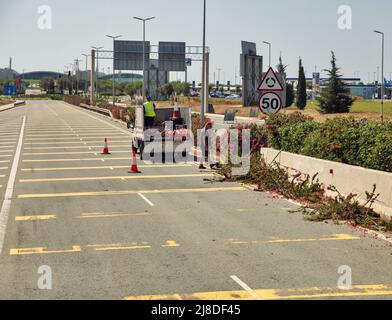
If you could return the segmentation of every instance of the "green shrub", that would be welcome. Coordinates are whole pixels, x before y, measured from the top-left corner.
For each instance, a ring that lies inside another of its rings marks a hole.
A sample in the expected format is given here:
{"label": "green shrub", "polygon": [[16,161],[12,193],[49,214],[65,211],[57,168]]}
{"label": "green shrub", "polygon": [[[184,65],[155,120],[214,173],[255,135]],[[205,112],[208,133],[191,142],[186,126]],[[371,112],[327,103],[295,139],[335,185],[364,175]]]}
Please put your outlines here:
{"label": "green shrub", "polygon": [[[268,119],[264,128],[264,135],[268,137],[267,146],[276,149],[322,159],[383,171],[392,172],[392,122],[388,121],[383,123],[375,121],[362,120],[358,121],[352,118],[337,118],[328,120],[324,123],[320,124],[298,113],[289,115],[283,114],[272,116]],[[252,138],[258,137],[252,130]]]}
{"label": "green shrub", "polygon": [[308,120],[301,123],[291,126],[286,126],[279,130],[279,133],[282,139],[281,144],[282,150],[293,153],[301,153],[304,146],[305,141],[308,136],[319,128],[319,124],[313,121]]}
{"label": "green shrub", "polygon": [[271,116],[266,120],[266,124],[265,128],[267,129],[268,135],[268,145],[273,148],[278,149],[282,149],[282,139],[280,130],[285,127],[295,126],[296,124],[312,120],[311,118],[303,115],[299,112],[296,112],[290,115],[286,114],[278,114]]}

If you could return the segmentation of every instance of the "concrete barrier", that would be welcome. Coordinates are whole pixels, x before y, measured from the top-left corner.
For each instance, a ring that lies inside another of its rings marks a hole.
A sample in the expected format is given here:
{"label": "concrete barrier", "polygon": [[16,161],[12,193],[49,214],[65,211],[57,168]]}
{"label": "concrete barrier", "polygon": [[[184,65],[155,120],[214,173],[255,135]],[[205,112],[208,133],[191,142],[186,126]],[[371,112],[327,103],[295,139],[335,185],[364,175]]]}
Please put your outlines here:
{"label": "concrete barrier", "polygon": [[[261,152],[267,164],[276,162],[282,166],[294,172],[300,172],[312,176],[318,173],[318,178],[326,187],[331,186],[335,186],[342,195],[357,194],[361,203],[366,202],[366,192],[372,191],[373,185],[377,185],[377,193],[381,193],[373,208],[375,211],[382,215],[385,220],[390,221],[392,218],[392,173],[390,173],[362,168],[330,161],[322,160],[286,152],[282,152],[268,148],[263,148]],[[334,195],[331,191],[329,195]]]}
{"label": "concrete barrier", "polygon": [[113,116],[110,110],[105,109],[93,106],[91,106],[83,103],[79,105],[79,106],[85,109],[99,113],[107,116],[111,118],[113,118]]}
{"label": "concrete barrier", "polygon": [[26,101],[16,101],[14,104],[15,108],[17,106],[25,105],[26,103]]}

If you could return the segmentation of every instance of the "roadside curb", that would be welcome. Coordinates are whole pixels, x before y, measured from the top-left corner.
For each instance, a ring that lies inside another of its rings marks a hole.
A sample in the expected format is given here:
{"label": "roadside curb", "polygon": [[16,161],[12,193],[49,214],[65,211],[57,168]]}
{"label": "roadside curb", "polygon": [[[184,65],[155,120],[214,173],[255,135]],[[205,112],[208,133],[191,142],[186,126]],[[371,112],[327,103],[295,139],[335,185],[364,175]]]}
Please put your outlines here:
{"label": "roadside curb", "polygon": [[17,101],[11,104],[5,105],[1,107],[0,108],[0,112],[7,111],[19,106],[25,105],[27,103],[24,101]]}

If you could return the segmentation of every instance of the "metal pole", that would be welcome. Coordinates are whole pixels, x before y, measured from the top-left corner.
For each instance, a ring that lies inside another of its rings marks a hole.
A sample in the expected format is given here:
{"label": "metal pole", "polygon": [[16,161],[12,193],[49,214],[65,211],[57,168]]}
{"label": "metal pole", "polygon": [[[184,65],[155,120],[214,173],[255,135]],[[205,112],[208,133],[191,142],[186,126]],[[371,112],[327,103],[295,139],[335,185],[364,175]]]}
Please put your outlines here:
{"label": "metal pole", "polygon": [[[384,60],[385,42],[385,35],[383,32],[375,30],[374,32],[382,35],[382,62],[381,81],[382,81],[381,86],[381,120],[383,123],[384,119],[384,98],[385,92],[384,65]],[[379,71],[379,66],[378,68],[378,73]],[[378,92],[378,87],[377,90]]]}
{"label": "metal pole", "polygon": [[143,100],[143,104],[146,100],[146,78],[145,61],[145,25],[146,21],[144,19],[143,22],[143,86],[142,90]]}
{"label": "metal pole", "polygon": [[382,72],[381,78],[382,76],[381,82],[382,80],[381,95],[382,95],[381,100],[381,120],[383,123],[384,119],[384,101],[385,91],[384,66],[384,60],[385,42],[385,36],[383,32],[382,35],[382,70],[381,74]]}
{"label": "metal pole", "polygon": [[90,99],[90,103],[93,107],[95,104],[95,65],[95,50],[92,50],[91,53],[91,69],[90,80],[91,84]]}
{"label": "metal pole", "polygon": [[203,21],[203,58],[202,65],[202,85],[201,106],[201,124],[204,125],[205,119],[205,97],[206,93],[205,88],[205,81],[206,63],[205,59],[206,49],[206,0],[204,0]]}

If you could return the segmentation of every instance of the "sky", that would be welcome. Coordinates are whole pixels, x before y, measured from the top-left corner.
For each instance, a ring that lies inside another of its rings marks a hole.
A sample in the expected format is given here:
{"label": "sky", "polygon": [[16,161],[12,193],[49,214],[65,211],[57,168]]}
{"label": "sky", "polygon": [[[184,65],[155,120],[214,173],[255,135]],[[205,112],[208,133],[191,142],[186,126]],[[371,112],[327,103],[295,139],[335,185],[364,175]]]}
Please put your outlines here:
{"label": "sky", "polygon": [[[318,72],[330,67],[331,49],[335,52],[338,65],[345,77],[360,76],[364,82],[373,81],[377,66],[381,67],[381,36],[374,33],[375,28],[385,32],[385,77],[389,79],[392,72],[392,0],[369,1],[365,0],[273,0],[207,0],[207,44],[210,48],[210,80],[218,79],[218,69],[221,69],[219,80],[235,82],[235,76],[240,64],[241,40],[257,43],[258,54],[264,55],[264,67],[268,66],[268,48],[262,41],[272,42],[272,65],[276,66],[280,53],[288,67],[287,72],[289,77],[296,77],[298,73],[298,58],[302,57],[306,73],[310,77],[317,67]],[[103,46],[108,50],[112,50],[112,42],[105,34],[123,35],[123,40],[142,40],[142,24],[131,17],[136,16],[146,17],[156,16],[155,20],[147,23],[147,38],[153,45],[161,41],[184,41],[190,46],[202,46],[203,0],[141,0],[113,0],[109,1],[99,0],[16,0],[10,1],[0,0],[0,67],[8,66],[9,57],[13,57],[13,68],[19,72],[44,70],[64,72],[65,66],[77,59],[84,59],[82,53],[89,53],[91,46]],[[341,30],[338,26],[338,8],[342,5],[349,5],[352,10],[352,30]],[[42,5],[50,6],[52,13],[52,28],[43,30],[37,26],[41,15],[38,11]],[[195,62],[189,70],[188,80],[201,80],[201,63]],[[184,75],[180,73],[172,73],[171,80],[183,79]],[[100,63],[100,69],[110,67],[110,61]],[[84,60],[80,68],[85,68]]]}

